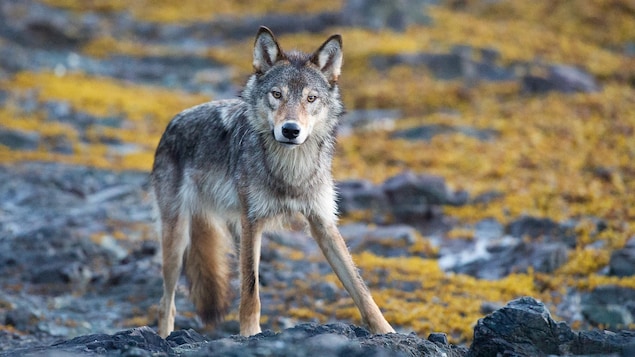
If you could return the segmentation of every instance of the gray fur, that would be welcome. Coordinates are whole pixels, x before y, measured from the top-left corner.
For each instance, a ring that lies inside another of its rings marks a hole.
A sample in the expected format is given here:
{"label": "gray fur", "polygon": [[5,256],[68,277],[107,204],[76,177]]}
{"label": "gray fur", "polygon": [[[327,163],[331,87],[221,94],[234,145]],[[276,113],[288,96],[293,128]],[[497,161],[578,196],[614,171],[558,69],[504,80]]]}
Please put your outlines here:
{"label": "gray fur", "polygon": [[253,57],[254,73],[248,80],[239,99],[208,102],[183,111],[170,122],[157,147],[151,178],[162,224],[164,295],[160,306],[159,331],[163,337],[172,330],[175,311],[174,307],[175,273],[181,270],[180,256],[187,255],[186,274],[190,282],[192,298],[201,316],[213,323],[223,315],[228,306],[226,293],[217,290],[226,285],[225,242],[241,231],[241,334],[248,335],[259,332],[260,304],[258,294],[258,267],[260,251],[260,235],[267,222],[279,216],[299,212],[307,217],[320,247],[375,332],[389,332],[393,330],[384,319],[358,274],[336,226],[335,192],[331,170],[336,128],[343,109],[337,84],[342,62],[341,39],[339,35],[331,36],[313,55],[294,52],[286,53],[281,50],[271,31],[262,27],[256,38]]}

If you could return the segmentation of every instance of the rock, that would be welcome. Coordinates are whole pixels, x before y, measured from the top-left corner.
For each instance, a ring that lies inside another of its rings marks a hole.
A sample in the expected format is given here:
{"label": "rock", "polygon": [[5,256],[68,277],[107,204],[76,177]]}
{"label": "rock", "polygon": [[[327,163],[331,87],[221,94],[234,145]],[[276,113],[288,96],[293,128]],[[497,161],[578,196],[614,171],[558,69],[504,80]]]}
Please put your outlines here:
{"label": "rock", "polygon": [[[455,46],[450,53],[426,53],[402,54],[383,56],[372,56],[371,63],[377,70],[386,70],[396,65],[425,66],[430,73],[437,79],[444,80],[450,80],[463,79],[470,83],[473,83],[480,80],[493,81],[514,81],[518,80],[513,68],[501,66],[497,62],[500,55],[496,50],[490,49],[475,49],[469,46]],[[478,50],[480,53],[481,60],[475,60],[474,52]]]}
{"label": "rock", "polygon": [[88,40],[97,33],[100,24],[91,17],[83,15],[68,16],[68,12],[54,7],[50,7],[34,1],[26,1],[24,2],[8,2],[3,4],[2,10],[5,24],[1,31],[8,37],[19,43],[50,48],[67,48],[78,45]]}
{"label": "rock", "polygon": [[514,237],[521,238],[528,237],[533,240],[540,239],[550,242],[562,242],[572,248],[576,246],[576,237],[573,225],[565,224],[560,224],[548,218],[538,218],[530,216],[523,216],[513,221],[506,226],[506,233]]}
{"label": "rock", "polygon": [[609,275],[617,276],[622,277],[631,276],[635,274],[635,237],[632,237],[628,242],[624,248],[613,251],[610,258],[609,265]]}
{"label": "rock", "polygon": [[389,28],[398,31],[405,31],[408,25],[413,24],[426,24],[431,21],[426,14],[424,6],[435,2],[430,0],[401,0],[393,1],[371,0],[347,0],[341,14],[344,23],[350,26],[360,26],[378,30],[384,28]]}
{"label": "rock", "polygon": [[150,352],[154,354],[159,353],[167,354],[173,350],[169,342],[163,339],[151,328],[146,326],[119,332],[113,335],[96,334],[77,337],[70,340],[57,343],[51,346],[53,350],[57,350],[63,352],[72,352],[76,353],[85,352],[90,352],[100,354],[117,352],[123,355],[127,352],[132,352],[139,353],[143,356],[151,356]]}
{"label": "rock", "polygon": [[433,342],[419,338],[414,335],[391,334],[383,335],[371,335],[364,329],[350,325],[337,323],[327,325],[303,324],[283,331],[278,334],[266,331],[261,334],[247,338],[239,337],[233,337],[212,341],[199,355],[226,356],[260,356],[264,355],[287,356],[393,356],[439,356],[444,354],[448,356],[464,356],[467,349],[450,345],[437,339]]}
{"label": "rock", "polygon": [[460,134],[483,141],[489,141],[498,136],[498,132],[490,129],[480,129],[464,126],[454,126],[439,124],[431,124],[397,131],[390,135],[394,138],[400,138],[410,140],[418,140],[429,141],[435,136],[439,135],[456,134]]}
{"label": "rock", "polygon": [[547,68],[548,74],[546,77],[542,77],[531,75],[525,75],[522,79],[522,88],[523,92],[534,94],[540,94],[552,91],[556,91],[566,93],[582,92],[586,93],[599,91],[601,87],[592,75],[585,71],[575,67],[564,65],[552,65]]}
{"label": "rock", "polygon": [[406,172],[390,178],[383,183],[382,188],[387,198],[390,208],[390,212],[398,222],[416,222],[424,220],[428,220],[435,216],[434,206],[443,205],[461,205],[466,203],[468,199],[468,193],[464,191],[452,192],[447,187],[443,178],[438,176],[428,175],[417,175],[411,172]]}
{"label": "rock", "polygon": [[9,148],[13,150],[20,150],[24,151],[35,150],[38,148],[41,136],[35,132],[18,131],[0,128],[0,144]]}
{"label": "rock", "polygon": [[303,324],[275,333],[269,330],[251,337],[233,336],[210,341],[193,330],[174,331],[166,340],[160,338],[153,329],[146,327],[135,328],[118,332],[112,335],[104,334],[94,334],[81,336],[49,345],[17,349],[0,354],[0,356],[19,355],[90,355],[101,354],[127,356],[259,356],[267,355],[284,356],[421,356],[443,356],[454,357],[465,356],[467,348],[450,345],[443,334],[431,334],[429,340],[421,339],[413,334],[407,335],[400,334],[372,335],[362,328],[351,325],[338,323],[326,325]]}
{"label": "rock", "polygon": [[397,120],[403,117],[402,111],[395,109],[370,109],[368,110],[354,110],[348,111],[340,118],[340,122],[337,133],[339,137],[350,135],[361,130],[387,130],[393,128]]}
{"label": "rock", "polygon": [[500,279],[512,273],[516,273],[527,272],[530,267],[536,272],[551,273],[567,262],[569,248],[561,243],[552,243],[516,241],[510,245],[505,244],[501,245],[492,244],[486,248],[489,254],[480,259],[463,264],[458,264],[449,270],[458,273],[467,274],[482,279]]}
{"label": "rock", "polygon": [[466,241],[462,240],[457,243],[447,242],[442,242],[441,247],[439,264],[444,270],[471,275],[483,279],[499,279],[512,273],[527,272],[530,267],[536,272],[551,273],[555,271],[566,262],[571,248],[575,246],[575,234],[568,224],[560,224],[548,219],[543,219],[532,217],[520,217],[504,227],[494,220],[484,220],[477,223],[473,228],[473,238]]}
{"label": "rock", "polygon": [[404,223],[423,223],[441,215],[438,206],[443,205],[462,205],[468,202],[469,194],[464,191],[453,192],[446,186],[445,181],[442,177],[430,175],[417,175],[409,171],[387,179],[381,186],[376,186],[366,180],[351,180],[337,183],[338,197],[338,208],[341,214],[350,214],[356,212],[368,212],[372,214],[374,223],[387,224],[389,215],[397,222]]}
{"label": "rock", "polygon": [[635,332],[627,331],[616,333],[594,331],[582,332],[574,332],[566,323],[554,321],[544,304],[530,297],[524,297],[510,302],[504,307],[478,321],[474,331],[474,339],[468,353],[470,357],[508,356],[525,357],[532,357],[554,355],[591,355],[600,354],[604,355],[629,356],[635,351]]}
{"label": "rock", "polygon": [[380,187],[373,185],[370,181],[364,180],[349,180],[337,182],[336,187],[338,194],[337,205],[338,203],[338,211],[342,214],[346,215],[358,211],[369,211],[382,212],[387,202],[383,191]]}
{"label": "rock", "polygon": [[594,325],[613,330],[621,328],[626,328],[631,324],[635,323],[635,289],[616,286],[601,286],[588,293],[583,294],[581,299],[582,313],[587,320]]}
{"label": "rock", "polygon": [[3,325],[7,326],[11,326],[17,330],[22,331],[29,331],[33,332],[33,327],[40,317],[35,313],[26,307],[20,306],[6,312],[4,319]]}
{"label": "rock", "polygon": [[409,248],[417,241],[418,232],[413,228],[406,225],[400,225],[382,226],[371,228],[364,224],[352,224],[339,227],[342,235],[346,240],[350,250],[353,253],[370,252],[378,256],[391,257],[410,256]]}

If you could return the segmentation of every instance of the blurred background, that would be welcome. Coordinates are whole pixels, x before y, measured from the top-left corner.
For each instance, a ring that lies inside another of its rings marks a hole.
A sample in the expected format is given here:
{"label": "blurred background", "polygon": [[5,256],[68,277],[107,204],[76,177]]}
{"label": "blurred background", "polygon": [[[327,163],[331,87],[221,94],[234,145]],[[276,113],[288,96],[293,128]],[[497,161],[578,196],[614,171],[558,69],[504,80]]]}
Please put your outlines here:
{"label": "blurred background", "polygon": [[[315,50],[331,33],[343,35],[344,66],[340,83],[347,112],[340,125],[334,173],[339,185],[342,232],[387,319],[401,332],[446,332],[453,343],[469,344],[476,320],[513,299],[527,294],[545,302],[555,317],[577,328],[635,328],[635,4],[630,0],[545,1],[407,0],[235,1],[5,0],[0,3],[0,339],[10,346],[53,337],[112,331],[132,326],[156,325],[156,307],[162,291],[147,180],[157,142],[169,120],[183,109],[209,100],[235,97],[251,71],[252,42],[259,25],[271,27],[283,49]],[[263,327],[278,329],[309,321],[361,323],[357,311],[309,238],[299,231],[267,235],[263,248]],[[203,329],[187,300],[185,284],[179,293],[177,327]],[[236,309],[214,334],[236,333]]]}

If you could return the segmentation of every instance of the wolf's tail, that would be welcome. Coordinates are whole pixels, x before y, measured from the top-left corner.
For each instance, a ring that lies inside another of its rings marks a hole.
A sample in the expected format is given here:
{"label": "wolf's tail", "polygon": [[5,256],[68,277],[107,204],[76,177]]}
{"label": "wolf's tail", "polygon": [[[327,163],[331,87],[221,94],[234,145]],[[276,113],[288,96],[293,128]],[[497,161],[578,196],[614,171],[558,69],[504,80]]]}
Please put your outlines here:
{"label": "wolf's tail", "polygon": [[185,255],[184,270],[190,286],[190,297],[195,306],[200,317],[206,324],[213,326],[222,320],[229,309],[231,300],[230,277],[230,255],[232,251],[232,242],[226,231],[222,229],[217,223],[203,218],[194,216],[191,223],[191,242]]}

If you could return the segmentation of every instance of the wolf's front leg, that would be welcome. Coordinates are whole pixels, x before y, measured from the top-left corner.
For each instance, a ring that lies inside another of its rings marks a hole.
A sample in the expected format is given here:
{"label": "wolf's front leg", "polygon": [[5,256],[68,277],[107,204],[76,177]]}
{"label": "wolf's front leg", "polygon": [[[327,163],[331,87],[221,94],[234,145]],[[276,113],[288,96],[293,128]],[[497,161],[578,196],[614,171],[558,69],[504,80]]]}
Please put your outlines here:
{"label": "wolf's front leg", "polygon": [[261,306],[259,296],[259,280],[258,276],[261,248],[261,238],[263,226],[263,222],[259,221],[250,221],[245,215],[242,219],[242,234],[240,242],[240,265],[241,291],[239,311],[240,334],[244,336],[249,336],[257,334],[261,332],[260,323],[260,316]]}
{"label": "wolf's front leg", "polygon": [[336,225],[333,221],[319,217],[308,217],[313,235],[330,265],[342,283],[353,299],[361,314],[362,318],[372,332],[376,334],[391,333],[395,332],[388,322],[386,321],[354,265],[352,258]]}

